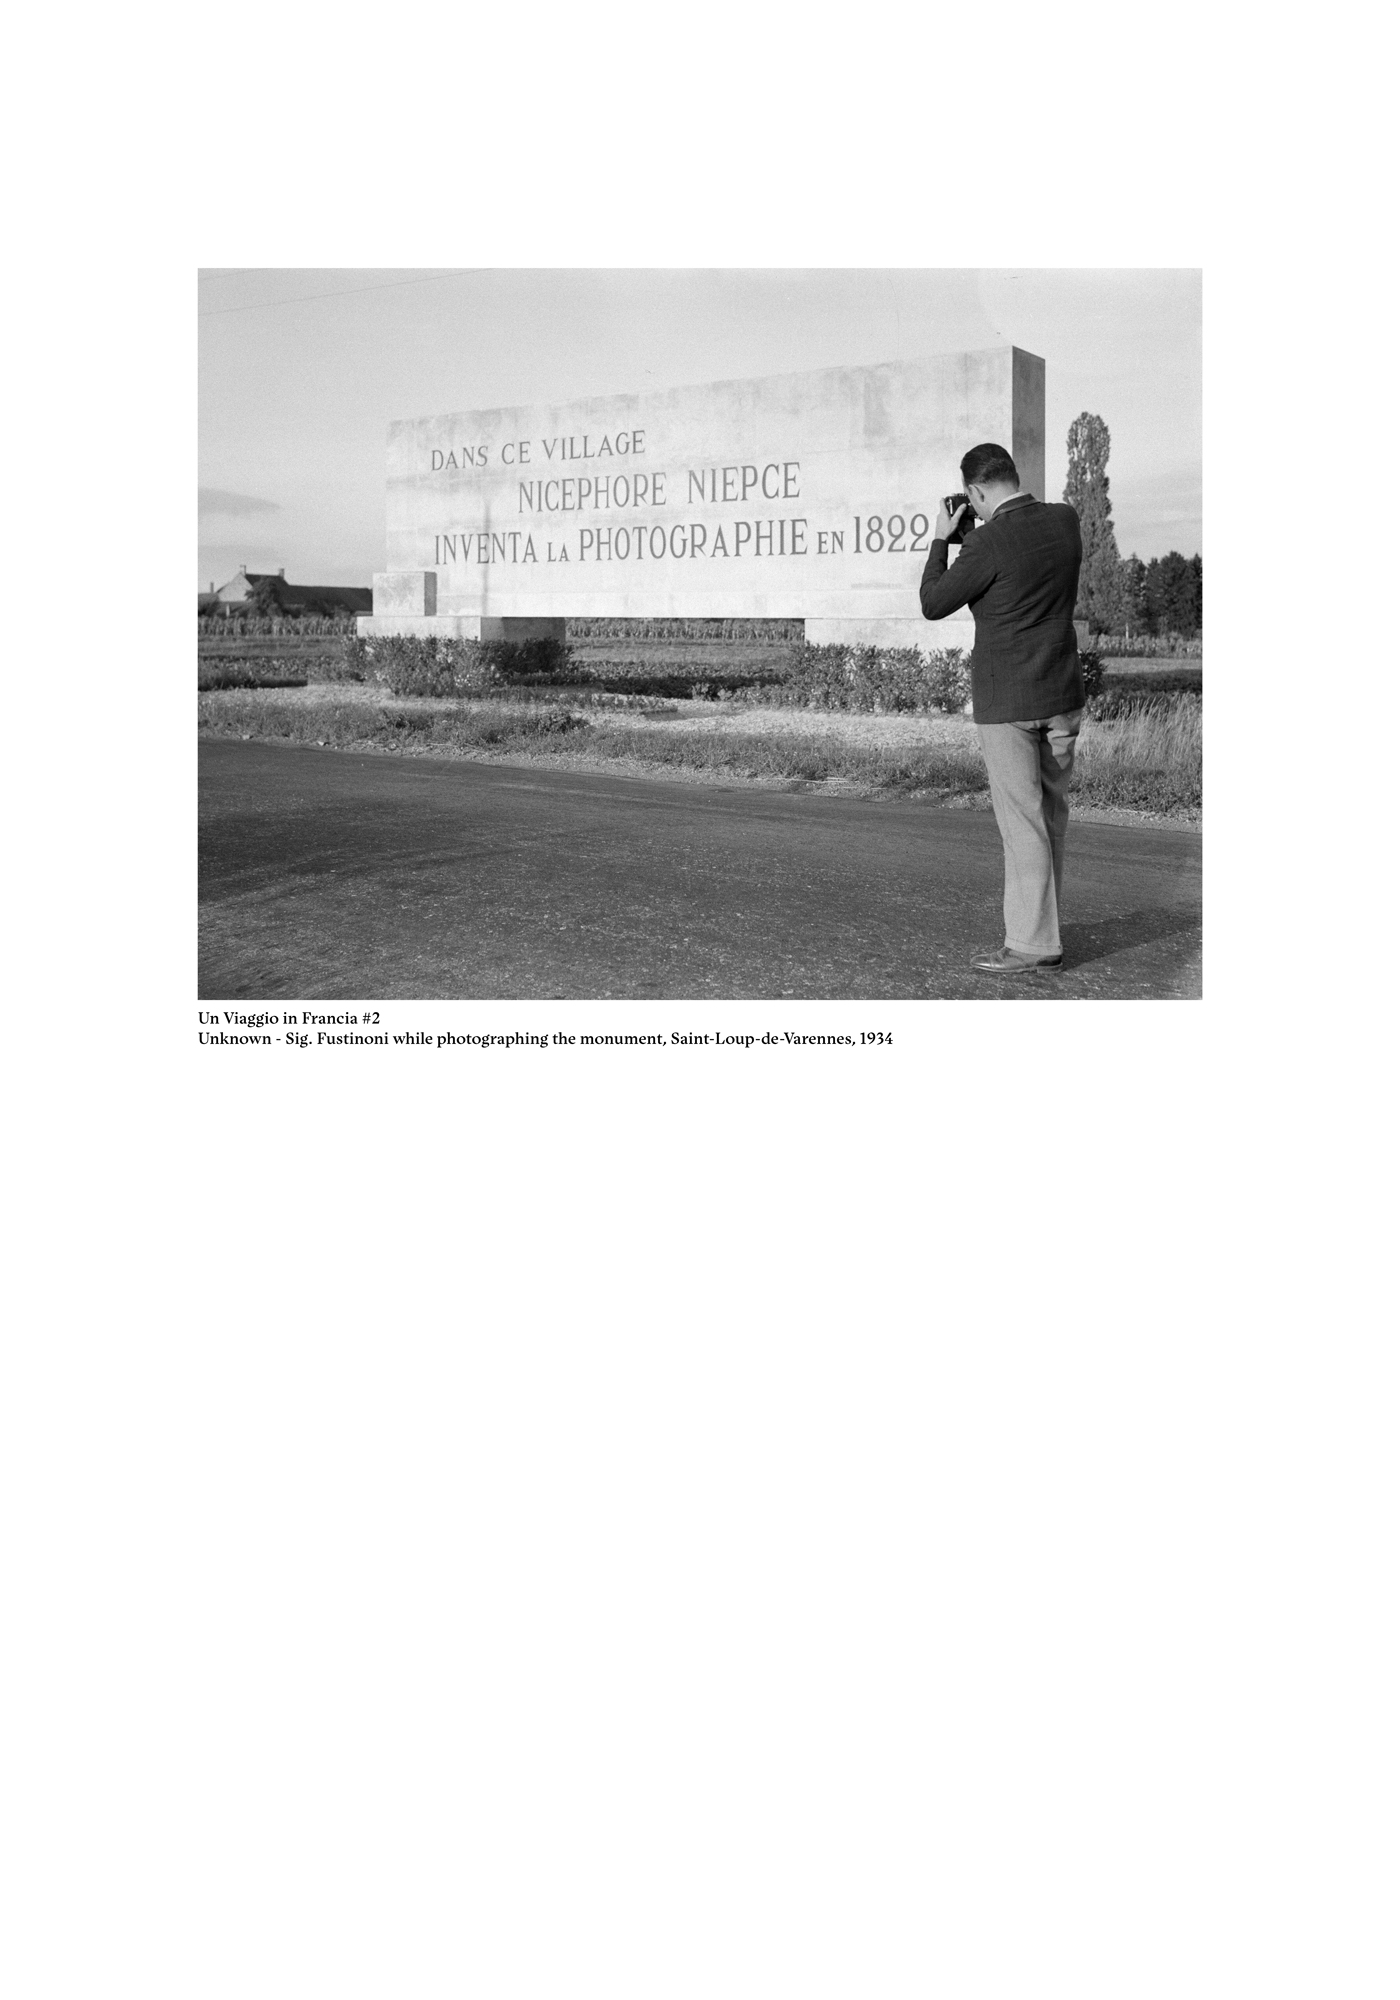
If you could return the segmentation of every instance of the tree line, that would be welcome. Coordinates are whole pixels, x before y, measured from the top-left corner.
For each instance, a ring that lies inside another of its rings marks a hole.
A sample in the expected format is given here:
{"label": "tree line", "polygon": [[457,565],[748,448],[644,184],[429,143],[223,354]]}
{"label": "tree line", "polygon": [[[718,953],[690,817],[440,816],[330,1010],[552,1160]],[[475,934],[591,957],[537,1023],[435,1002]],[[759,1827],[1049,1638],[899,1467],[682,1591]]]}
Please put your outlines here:
{"label": "tree line", "polygon": [[1106,467],[1110,449],[1110,432],[1102,418],[1085,411],[1071,424],[1068,434],[1068,475],[1063,497],[1079,514],[1084,554],[1075,617],[1087,620],[1092,631],[1130,635],[1176,633],[1188,638],[1200,635],[1203,621],[1202,557],[1187,558],[1175,551],[1145,564],[1135,555],[1121,557],[1117,548]]}

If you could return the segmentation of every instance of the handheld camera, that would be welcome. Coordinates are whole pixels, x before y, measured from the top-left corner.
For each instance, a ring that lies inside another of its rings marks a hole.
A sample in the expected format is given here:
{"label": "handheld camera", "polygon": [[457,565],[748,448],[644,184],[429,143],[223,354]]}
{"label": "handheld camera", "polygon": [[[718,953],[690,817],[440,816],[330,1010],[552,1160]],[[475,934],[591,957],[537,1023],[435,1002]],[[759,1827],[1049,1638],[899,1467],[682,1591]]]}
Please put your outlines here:
{"label": "handheld camera", "polygon": [[962,544],[978,524],[967,492],[960,492],[943,498],[942,504],[951,517],[961,505],[967,508],[962,518],[952,529],[948,537],[949,543]]}

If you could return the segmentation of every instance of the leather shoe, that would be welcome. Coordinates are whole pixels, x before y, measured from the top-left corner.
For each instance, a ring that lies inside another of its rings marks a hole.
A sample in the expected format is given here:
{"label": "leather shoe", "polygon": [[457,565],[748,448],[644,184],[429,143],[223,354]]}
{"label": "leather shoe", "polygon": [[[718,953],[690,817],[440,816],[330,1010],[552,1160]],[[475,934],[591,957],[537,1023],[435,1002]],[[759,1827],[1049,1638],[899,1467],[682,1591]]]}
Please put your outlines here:
{"label": "leather shoe", "polygon": [[971,961],[973,969],[983,972],[1010,974],[1059,969],[1063,964],[1062,954],[1051,957],[1038,957],[1020,953],[1006,946],[997,950],[978,953]]}

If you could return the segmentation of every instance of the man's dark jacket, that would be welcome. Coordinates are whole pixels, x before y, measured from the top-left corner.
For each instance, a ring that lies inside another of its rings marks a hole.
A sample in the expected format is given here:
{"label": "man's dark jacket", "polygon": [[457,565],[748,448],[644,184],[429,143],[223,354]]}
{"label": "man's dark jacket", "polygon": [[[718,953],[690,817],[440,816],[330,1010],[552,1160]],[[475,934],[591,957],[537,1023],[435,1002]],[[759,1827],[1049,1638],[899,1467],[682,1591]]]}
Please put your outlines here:
{"label": "man's dark jacket", "polygon": [[1038,502],[1028,495],[1011,498],[965,540],[958,560],[949,569],[946,540],[933,539],[919,590],[923,617],[936,621],[967,603],[977,628],[971,664],[974,721],[985,723],[1038,720],[1084,707],[1085,695],[1073,618],[1082,553],[1078,516],[1070,505]]}

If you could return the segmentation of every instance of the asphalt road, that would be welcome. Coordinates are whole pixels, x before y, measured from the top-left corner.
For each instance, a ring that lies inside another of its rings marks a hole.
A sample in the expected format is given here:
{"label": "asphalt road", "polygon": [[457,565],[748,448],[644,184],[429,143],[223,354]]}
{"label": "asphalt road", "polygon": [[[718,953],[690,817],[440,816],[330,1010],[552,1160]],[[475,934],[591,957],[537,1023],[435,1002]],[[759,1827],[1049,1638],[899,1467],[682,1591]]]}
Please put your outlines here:
{"label": "asphalt road", "polygon": [[1071,824],[1067,850],[1064,972],[1005,979],[975,975],[967,965],[973,950],[1000,943],[1001,847],[992,815],[894,799],[873,801],[787,791],[211,740],[200,743],[201,999],[798,998],[1196,998],[1201,992],[1201,849],[1196,829]]}

